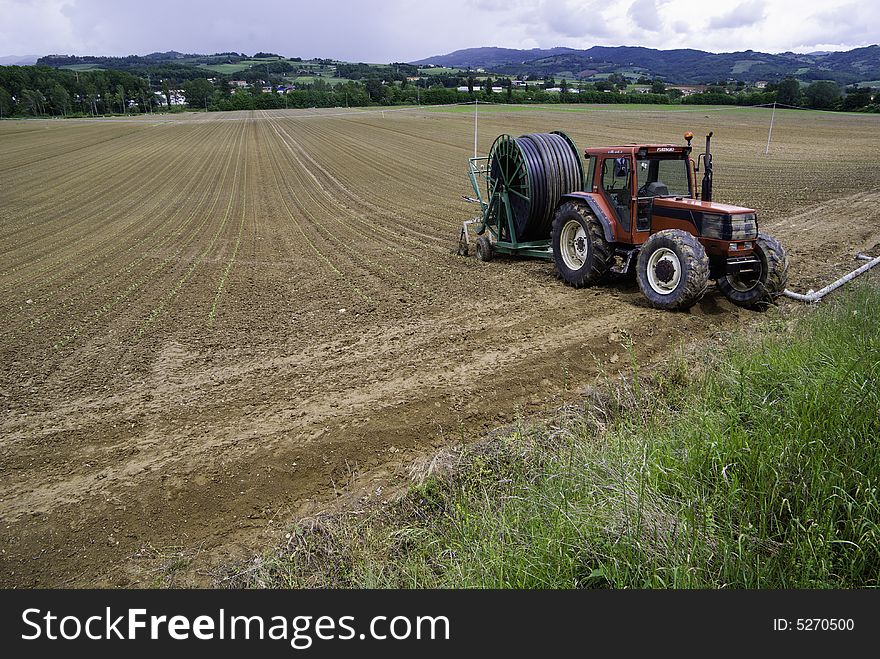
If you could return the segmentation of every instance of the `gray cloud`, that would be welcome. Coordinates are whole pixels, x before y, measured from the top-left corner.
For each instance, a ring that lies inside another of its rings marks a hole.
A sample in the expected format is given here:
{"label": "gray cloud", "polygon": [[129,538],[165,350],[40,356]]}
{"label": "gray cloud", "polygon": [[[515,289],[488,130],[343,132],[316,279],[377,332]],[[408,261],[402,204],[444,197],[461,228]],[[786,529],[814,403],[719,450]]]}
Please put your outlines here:
{"label": "gray cloud", "polygon": [[880,4],[849,0],[716,0],[711,4],[719,15],[706,20],[706,0],[623,0],[613,4],[603,0],[444,0],[440,2],[413,2],[409,0],[292,0],[190,0],[0,0],[0,55],[50,53],[122,55],[172,50],[208,53],[233,50],[250,54],[261,50],[302,57],[335,57],[348,60],[382,62],[418,59],[463,48],[492,45],[515,48],[566,46],[584,49],[594,45],[641,45],[660,48],[683,47],[716,50],[730,44],[726,32],[738,26],[750,26],[738,33],[737,47],[766,51],[840,49],[875,43],[880,35]]}
{"label": "gray cloud", "polygon": [[878,42],[880,17],[880,7],[876,4],[864,5],[853,3],[811,14],[805,22],[809,26],[801,36],[802,41],[793,47],[807,49],[811,46],[819,45],[823,46],[843,42],[867,44]]}
{"label": "gray cloud", "polygon": [[646,30],[654,32],[660,31],[663,27],[663,23],[658,10],[662,0],[635,0],[627,11],[627,16],[639,27]]}
{"label": "gray cloud", "polygon": [[763,0],[752,0],[740,4],[732,10],[720,16],[714,17],[709,20],[709,29],[715,29],[732,28],[743,27],[753,25],[764,19],[765,15],[765,4]]}
{"label": "gray cloud", "polygon": [[492,11],[508,9],[508,10],[516,3],[505,0],[468,0],[468,4],[474,8]]}
{"label": "gray cloud", "polygon": [[552,34],[566,37],[579,38],[608,36],[608,28],[602,12],[603,3],[597,2],[557,1],[544,2],[540,14],[544,23]]}

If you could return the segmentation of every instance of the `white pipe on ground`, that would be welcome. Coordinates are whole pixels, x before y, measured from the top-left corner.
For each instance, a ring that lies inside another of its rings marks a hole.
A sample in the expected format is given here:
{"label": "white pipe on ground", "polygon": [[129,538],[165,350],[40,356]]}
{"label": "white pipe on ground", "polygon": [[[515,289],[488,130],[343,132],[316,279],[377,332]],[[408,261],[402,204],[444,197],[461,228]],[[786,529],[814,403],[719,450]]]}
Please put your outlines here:
{"label": "white pipe on ground", "polygon": [[815,303],[822,299],[824,296],[872,268],[880,264],[880,256],[872,257],[860,253],[856,255],[856,259],[869,261],[858,268],[818,291],[805,294],[799,294],[786,289],[783,293],[784,296],[799,301],[807,303]]}

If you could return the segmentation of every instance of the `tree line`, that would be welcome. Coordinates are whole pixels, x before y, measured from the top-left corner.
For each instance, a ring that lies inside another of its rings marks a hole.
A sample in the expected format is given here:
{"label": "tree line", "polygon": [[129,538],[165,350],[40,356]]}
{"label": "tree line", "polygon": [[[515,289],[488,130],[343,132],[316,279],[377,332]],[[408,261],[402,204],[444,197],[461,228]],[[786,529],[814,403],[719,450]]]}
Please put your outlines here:
{"label": "tree line", "polygon": [[90,115],[121,113],[131,110],[147,111],[155,102],[146,80],[126,72],[113,70],[80,72],[43,66],[0,67],[0,117],[56,115],[61,116],[73,114]]}
{"label": "tree line", "polygon": [[871,89],[854,86],[843,89],[834,81],[816,81],[804,87],[795,79],[789,77],[776,84],[768,84],[763,92],[755,92],[725,93],[724,89],[716,86],[709,86],[705,92],[690,95],[681,99],[682,104],[740,105],[756,105],[776,103],[793,107],[837,111],[856,111],[876,113],[880,112],[880,101]]}
{"label": "tree line", "polygon": [[[183,82],[182,91],[189,108],[213,110],[236,110],[384,105],[461,103],[479,99],[489,102],[510,103],[600,103],[758,105],[773,103],[822,109],[880,111],[871,91],[853,87],[842,90],[835,82],[817,81],[805,87],[793,78],[787,78],[760,91],[727,87],[722,84],[708,86],[705,92],[682,97],[679,90],[669,89],[660,81],[650,81],[649,93],[624,92],[624,80],[611,80],[573,85],[563,78],[559,83],[549,78],[543,85],[515,86],[511,78],[436,76],[419,80],[416,84],[406,79],[407,65],[391,65],[385,73],[400,75],[399,82],[378,78],[372,66],[370,77],[332,85],[320,79],[292,90],[264,91],[259,71],[252,71],[252,87],[244,89],[232,89],[228,76],[217,76],[215,83],[201,77],[191,77]],[[147,79],[129,72],[112,70],[74,71],[43,66],[0,67],[0,116],[93,115],[175,109],[168,78]],[[266,78],[274,82],[282,82],[281,67],[292,66],[286,62],[267,62]]]}
{"label": "tree line", "polygon": [[419,76],[418,66],[405,63],[393,63],[389,65],[371,65],[363,63],[336,63],[336,76],[354,80],[370,79],[402,81],[408,77]]}

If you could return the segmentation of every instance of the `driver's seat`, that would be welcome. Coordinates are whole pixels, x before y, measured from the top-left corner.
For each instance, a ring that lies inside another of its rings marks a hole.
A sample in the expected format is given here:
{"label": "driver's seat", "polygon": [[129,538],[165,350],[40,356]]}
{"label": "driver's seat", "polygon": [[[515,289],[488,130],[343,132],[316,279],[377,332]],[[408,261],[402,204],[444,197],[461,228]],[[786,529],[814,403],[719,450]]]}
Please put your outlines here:
{"label": "driver's seat", "polygon": [[653,197],[660,196],[668,196],[669,194],[668,186],[660,180],[645,185],[642,189],[645,193],[645,196],[649,196]]}

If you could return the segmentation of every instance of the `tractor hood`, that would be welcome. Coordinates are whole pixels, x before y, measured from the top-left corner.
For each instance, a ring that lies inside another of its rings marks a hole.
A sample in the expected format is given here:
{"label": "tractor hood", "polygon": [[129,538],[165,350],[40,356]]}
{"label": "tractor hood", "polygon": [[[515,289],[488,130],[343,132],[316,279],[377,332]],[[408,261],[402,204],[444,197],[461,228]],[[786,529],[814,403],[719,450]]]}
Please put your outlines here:
{"label": "tractor hood", "polygon": [[755,213],[755,209],[714,202],[710,202],[702,201],[686,197],[658,197],[654,199],[654,213],[660,213],[665,209],[672,209],[694,213],[708,213],[724,215],[728,215],[750,213]]}
{"label": "tractor hood", "polygon": [[678,197],[655,197],[653,205],[653,216],[658,219],[666,217],[671,220],[688,222],[696,227],[698,235],[704,238],[727,241],[747,241],[757,238],[757,220],[755,211],[745,207]]}

